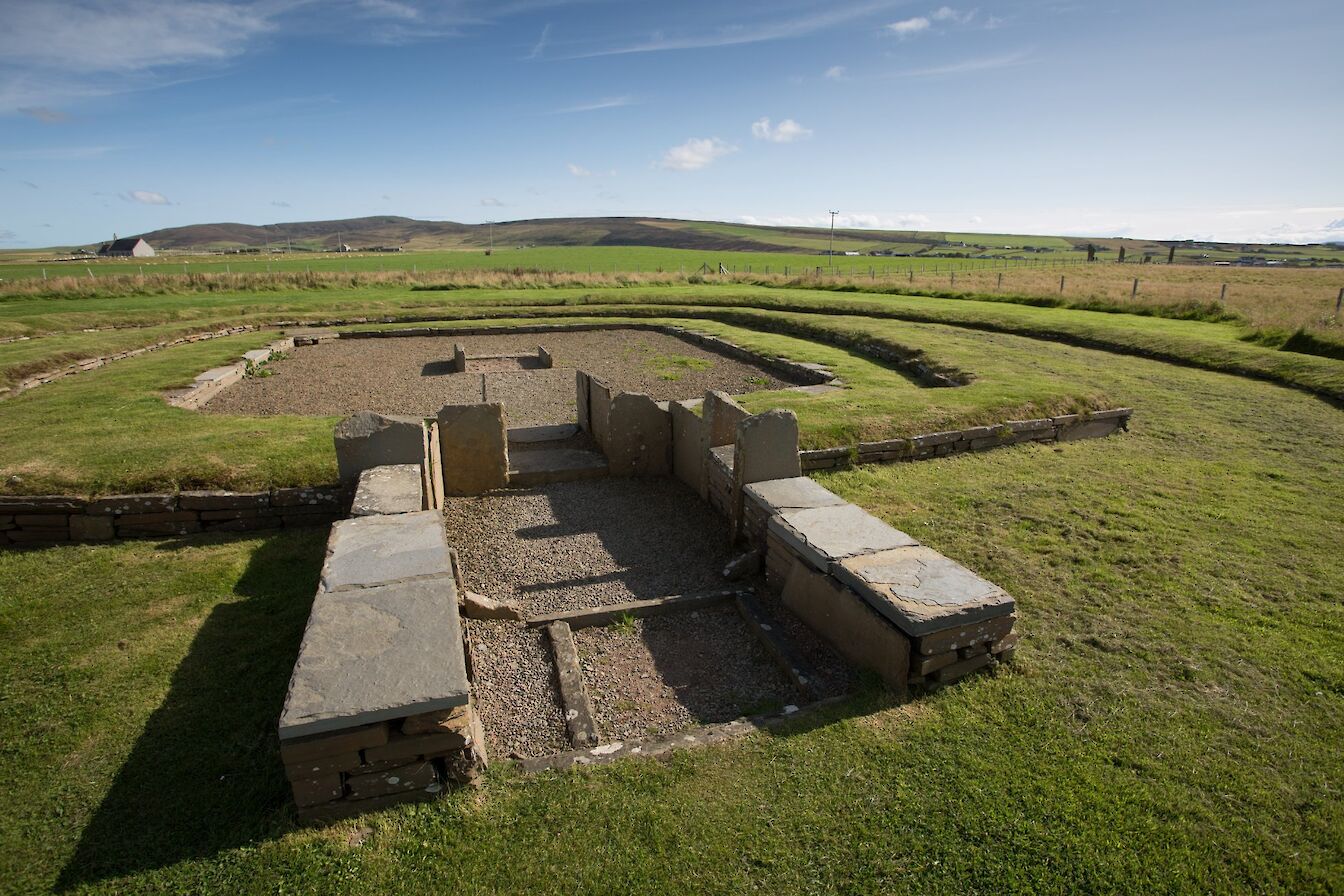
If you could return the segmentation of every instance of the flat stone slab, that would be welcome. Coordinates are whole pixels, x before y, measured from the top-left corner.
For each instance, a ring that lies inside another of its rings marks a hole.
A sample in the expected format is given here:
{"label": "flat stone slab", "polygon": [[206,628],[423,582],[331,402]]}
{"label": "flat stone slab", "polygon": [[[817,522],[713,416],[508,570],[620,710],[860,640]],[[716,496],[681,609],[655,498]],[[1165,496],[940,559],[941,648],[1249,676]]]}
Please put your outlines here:
{"label": "flat stone slab", "polygon": [[575,424],[555,424],[524,427],[517,427],[509,428],[507,432],[507,441],[516,444],[526,444],[542,442],[565,440],[576,436],[580,428]]}
{"label": "flat stone slab", "polygon": [[397,583],[337,593],[318,591],[302,643],[279,724],[281,741],[466,705],[468,689],[455,587],[451,576],[439,579]]}
{"label": "flat stone slab", "polygon": [[749,499],[753,499],[770,514],[802,509],[843,505],[847,502],[808,477],[799,476],[791,478],[772,480],[748,484],[744,490]]}
{"label": "flat stone slab", "polygon": [[830,572],[832,564],[847,558],[897,548],[917,545],[918,541],[852,504],[845,504],[793,510],[771,517],[768,524],[769,530],[821,572]]}
{"label": "flat stone slab", "polygon": [[912,637],[1012,613],[1016,607],[1013,598],[997,586],[985,580],[960,564],[927,547],[912,546],[847,558],[831,569],[834,576],[862,597],[876,610]]}
{"label": "flat stone slab", "polygon": [[242,356],[244,360],[256,364],[261,364],[269,361],[272,354],[272,348],[268,348],[252,350],[244,353]]}
{"label": "flat stone slab", "polygon": [[356,517],[389,514],[399,514],[417,512],[424,509],[423,492],[423,479],[420,466],[415,464],[399,464],[370,468],[361,473],[350,513]]}
{"label": "flat stone slab", "polygon": [[607,458],[596,452],[579,449],[545,449],[519,452],[510,457],[509,485],[515,487],[528,487],[545,484],[603,477],[608,476],[609,466]]}
{"label": "flat stone slab", "polygon": [[332,529],[321,579],[321,589],[331,592],[368,587],[401,581],[452,576],[451,561],[441,515],[438,511],[420,511],[413,513],[362,517],[335,522]]}
{"label": "flat stone slab", "polygon": [[236,365],[213,368],[198,375],[194,381],[198,383],[209,383],[225,385],[232,384],[242,378],[242,370]]}

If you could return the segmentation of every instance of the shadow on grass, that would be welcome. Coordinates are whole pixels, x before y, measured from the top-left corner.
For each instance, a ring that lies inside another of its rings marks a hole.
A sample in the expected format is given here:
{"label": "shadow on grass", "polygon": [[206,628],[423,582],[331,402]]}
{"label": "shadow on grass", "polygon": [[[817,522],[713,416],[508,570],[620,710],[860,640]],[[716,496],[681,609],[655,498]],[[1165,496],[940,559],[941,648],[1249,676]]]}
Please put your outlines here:
{"label": "shadow on grass", "polygon": [[280,834],[288,828],[287,791],[278,752],[276,725],[324,556],[325,533],[278,534],[259,543],[234,589],[240,599],[214,606],[173,675],[164,703],[152,714],[103,801],[84,830],[74,855],[56,884],[61,891],[102,879],[161,867]]}

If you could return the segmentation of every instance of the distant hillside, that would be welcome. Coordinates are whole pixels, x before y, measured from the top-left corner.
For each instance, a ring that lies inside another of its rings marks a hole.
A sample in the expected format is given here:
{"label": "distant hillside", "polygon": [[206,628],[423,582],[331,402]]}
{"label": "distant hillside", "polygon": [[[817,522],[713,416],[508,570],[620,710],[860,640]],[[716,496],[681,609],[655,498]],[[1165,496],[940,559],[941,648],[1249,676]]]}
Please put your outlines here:
{"label": "distant hillside", "polygon": [[[681,219],[618,217],[535,219],[472,225],[446,221],[428,221],[396,216],[376,216],[351,219],[268,224],[214,223],[162,229],[139,235],[160,251],[204,251],[272,247],[332,251],[344,243],[357,250],[379,246],[418,250],[482,250],[492,243],[499,248],[523,246],[643,246],[704,251],[759,251],[822,254],[832,245],[832,233],[826,227],[776,227]],[[1101,257],[1114,257],[1123,248],[1131,258],[1146,255],[1164,259],[1172,243],[1128,238],[1086,238],[1061,236],[835,229],[832,246],[836,252],[906,256],[1027,257],[1035,253],[1080,253],[1093,244]],[[1340,250],[1331,246],[1266,246],[1185,241],[1177,244],[1184,260],[1230,261],[1247,255],[1297,262],[1313,259],[1340,261]]]}

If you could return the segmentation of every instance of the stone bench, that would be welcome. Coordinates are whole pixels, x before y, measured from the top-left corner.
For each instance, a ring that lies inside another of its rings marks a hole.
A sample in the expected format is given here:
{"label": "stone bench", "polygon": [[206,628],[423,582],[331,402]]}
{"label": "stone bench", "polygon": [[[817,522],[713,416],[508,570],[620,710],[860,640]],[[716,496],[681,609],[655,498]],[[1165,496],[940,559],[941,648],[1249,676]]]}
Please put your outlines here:
{"label": "stone bench", "polygon": [[473,781],[484,761],[479,724],[469,699],[469,686],[451,554],[438,511],[367,515],[334,524],[322,575],[278,726],[281,755],[303,821],[327,821],[405,801],[431,798],[449,784]]}
{"label": "stone bench", "polygon": [[355,517],[409,513],[426,509],[422,470],[420,464],[399,464],[374,467],[365,470],[360,474],[350,514]]}

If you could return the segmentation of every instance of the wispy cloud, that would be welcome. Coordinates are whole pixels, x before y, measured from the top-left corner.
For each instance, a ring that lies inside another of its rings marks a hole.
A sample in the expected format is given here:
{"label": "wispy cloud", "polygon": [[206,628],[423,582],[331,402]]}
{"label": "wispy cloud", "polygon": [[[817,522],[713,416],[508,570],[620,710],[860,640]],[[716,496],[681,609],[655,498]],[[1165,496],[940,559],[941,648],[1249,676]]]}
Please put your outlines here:
{"label": "wispy cloud", "polygon": [[47,124],[61,123],[68,120],[68,116],[63,112],[43,106],[31,106],[16,109],[19,113]]}
{"label": "wispy cloud", "polygon": [[632,96],[619,96],[605,98],[590,102],[578,104],[553,110],[553,114],[566,114],[587,112],[636,105],[637,101]]}
{"label": "wispy cloud", "polygon": [[549,42],[551,28],[551,24],[547,23],[543,28],[537,41],[528,56],[529,59],[537,59],[541,57]]}
{"label": "wispy cloud", "polygon": [[31,181],[26,180],[21,182],[26,186],[34,190],[38,190],[40,189],[39,185]]}
{"label": "wispy cloud", "polygon": [[866,17],[899,4],[902,0],[878,0],[874,2],[836,6],[823,12],[775,21],[730,23],[706,30],[676,34],[658,33],[645,40],[578,54],[570,58],[576,58],[723,47],[803,37],[827,29]]}
{"label": "wispy cloud", "polygon": [[278,200],[272,200],[269,205],[279,208],[289,208],[292,206],[289,202]]}
{"label": "wispy cloud", "polygon": [[667,170],[686,171],[703,169],[719,158],[737,151],[737,148],[716,137],[710,138],[691,138],[684,143],[666,150],[659,166]]}
{"label": "wispy cloud", "polygon": [[568,163],[567,168],[570,174],[576,177],[591,177],[593,172],[579,165],[572,163]]}
{"label": "wispy cloud", "polygon": [[922,15],[890,23],[885,26],[885,30],[900,37],[905,38],[926,30],[931,26],[930,20]]}
{"label": "wispy cloud", "polygon": [[950,22],[958,24],[967,24],[976,18],[978,11],[974,9],[962,11],[947,6],[943,6],[929,14],[929,18],[938,22]]}
{"label": "wispy cloud", "polygon": [[120,195],[126,201],[149,205],[169,205],[172,203],[162,194],[154,191],[142,190],[133,190]]}
{"label": "wispy cloud", "polygon": [[753,136],[757,139],[778,143],[789,143],[808,138],[812,136],[813,132],[792,119],[784,119],[777,125],[772,126],[769,117],[762,117],[752,124],[751,128]]}
{"label": "wispy cloud", "polygon": [[963,74],[1016,66],[1026,63],[1031,57],[1033,49],[1024,49],[1009,53],[992,56],[972,58],[937,66],[903,70],[889,73],[887,77],[909,78],[914,77],[930,77]]}
{"label": "wispy cloud", "polygon": [[847,71],[846,66],[834,65],[827,69],[824,73],[823,77],[830,80],[841,80],[845,79]]}
{"label": "wispy cloud", "polygon": [[[898,213],[892,214],[870,213],[839,214],[835,219],[836,226],[855,229],[914,230],[928,229],[931,221],[927,215],[920,213]],[[765,226],[810,227],[829,226],[831,216],[824,214],[804,216],[759,216],[743,215],[736,219],[742,223]]]}
{"label": "wispy cloud", "polygon": [[505,207],[506,204],[497,198],[489,197],[480,199],[479,204],[484,207]]}
{"label": "wispy cloud", "polygon": [[98,158],[114,151],[116,147],[104,146],[67,146],[63,147],[44,147],[0,152],[0,159],[19,161],[74,161]]}

